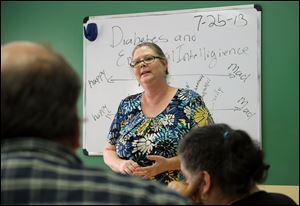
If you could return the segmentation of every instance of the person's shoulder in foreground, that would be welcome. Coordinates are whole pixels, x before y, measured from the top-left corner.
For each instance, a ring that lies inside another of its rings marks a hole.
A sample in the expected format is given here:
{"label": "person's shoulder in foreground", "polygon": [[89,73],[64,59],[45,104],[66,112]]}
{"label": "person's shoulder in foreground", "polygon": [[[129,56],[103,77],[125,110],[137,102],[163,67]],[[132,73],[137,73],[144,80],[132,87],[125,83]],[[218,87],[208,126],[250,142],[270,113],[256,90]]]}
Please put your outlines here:
{"label": "person's shoulder in foreground", "polygon": [[34,204],[38,205],[63,204],[75,205],[80,204],[121,204],[138,205],[147,204],[151,205],[162,204],[187,204],[186,200],[182,197],[159,184],[134,177],[125,177],[105,171],[84,166],[75,153],[80,145],[80,120],[76,106],[81,88],[80,79],[72,67],[62,56],[46,46],[29,42],[13,42],[1,46],[1,204]]}
{"label": "person's shoulder in foreground", "polygon": [[3,141],[1,145],[1,204],[125,204],[138,205],[149,204],[153,205],[166,204],[188,204],[188,201],[174,192],[156,182],[143,180],[133,177],[124,176],[116,174],[96,168],[88,167],[84,166],[76,155],[72,154],[61,145],[52,141],[36,138],[14,138],[14,139]]}

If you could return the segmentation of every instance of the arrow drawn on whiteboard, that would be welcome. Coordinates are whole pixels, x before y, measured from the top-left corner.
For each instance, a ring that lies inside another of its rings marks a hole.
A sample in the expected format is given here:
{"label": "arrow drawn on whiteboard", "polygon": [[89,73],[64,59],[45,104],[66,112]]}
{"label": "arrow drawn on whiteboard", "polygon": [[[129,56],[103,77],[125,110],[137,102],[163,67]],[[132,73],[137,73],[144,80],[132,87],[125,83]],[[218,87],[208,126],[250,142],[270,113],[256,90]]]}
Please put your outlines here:
{"label": "arrow drawn on whiteboard", "polygon": [[221,110],[231,110],[236,111],[240,111],[244,108],[242,108],[235,106],[233,107],[235,108],[229,108],[225,109],[227,108],[221,109],[211,109],[212,111]]}
{"label": "arrow drawn on whiteboard", "polygon": [[221,109],[209,109],[212,111],[225,110],[231,110],[236,111],[240,111],[241,109],[237,107],[233,108],[229,108],[225,109],[227,108]]}
{"label": "arrow drawn on whiteboard", "polygon": [[136,79],[132,78],[130,79],[111,79],[112,82],[123,81],[131,81],[135,80],[136,82]]}
{"label": "arrow drawn on whiteboard", "polygon": [[177,74],[173,75],[168,75],[171,76],[197,76],[201,75],[212,76],[230,76],[230,74]]}

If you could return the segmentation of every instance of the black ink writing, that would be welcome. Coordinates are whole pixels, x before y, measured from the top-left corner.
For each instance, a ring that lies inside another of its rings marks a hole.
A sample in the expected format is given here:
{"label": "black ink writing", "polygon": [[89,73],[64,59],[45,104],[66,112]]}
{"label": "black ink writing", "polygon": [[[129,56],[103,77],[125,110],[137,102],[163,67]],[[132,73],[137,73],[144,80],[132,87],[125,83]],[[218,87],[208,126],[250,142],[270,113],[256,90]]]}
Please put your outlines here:
{"label": "black ink writing", "polygon": [[176,51],[177,54],[174,53],[174,49],[172,52],[173,57],[175,57],[176,54],[177,59],[176,63],[181,63],[179,62],[185,61],[183,62],[189,61],[196,58],[197,56],[197,54],[193,53],[193,51],[192,50],[186,51],[182,51],[182,46],[185,44],[180,44],[182,45],[177,46],[175,51]]}
{"label": "black ink writing", "polygon": [[209,78],[208,77],[207,80],[204,84],[204,86],[202,92],[202,97],[206,96],[207,95],[207,91],[210,85],[211,80]]}
{"label": "black ink writing", "polygon": [[201,26],[202,25],[206,25],[209,27],[223,27],[227,25],[233,20],[233,25],[239,27],[243,27],[248,25],[248,21],[244,15],[244,14],[241,13],[231,18],[226,18],[220,15],[221,14],[213,15],[197,15],[193,17],[197,20],[197,25],[196,30],[199,31]]}
{"label": "black ink writing", "polygon": [[187,34],[181,35],[183,34],[179,34],[175,36],[174,39],[175,42],[189,42],[193,41],[191,42],[196,42],[196,40],[197,40],[195,35],[194,34],[190,35],[191,34]]}
{"label": "black ink writing", "polygon": [[236,63],[232,63],[232,65],[231,63],[227,69],[229,72],[229,78],[232,78],[239,77],[239,79],[243,81],[245,83],[247,79],[252,75],[250,74],[244,74],[240,68]]}
{"label": "black ink writing", "polygon": [[168,42],[168,39],[162,35],[155,36],[155,35],[152,36],[148,34],[147,34],[143,36],[138,35],[135,31],[132,37],[124,37],[124,33],[122,28],[119,26],[113,26],[112,29],[112,42],[110,46],[113,48],[117,47],[118,46],[125,46],[134,45],[134,46],[142,42],[151,42],[155,43]]}
{"label": "black ink writing", "polygon": [[249,102],[247,101],[245,97],[241,97],[236,103],[238,104],[235,106],[234,107],[234,111],[240,111],[244,114],[246,115],[248,120],[253,116],[257,113],[255,113],[251,112],[249,108],[247,107],[245,106],[247,106]]}
{"label": "black ink writing", "polygon": [[104,106],[101,106],[97,113],[93,114],[91,114],[94,121],[96,121],[103,117],[108,119],[111,120],[113,116],[112,112],[108,108],[105,104]]}
{"label": "black ink writing", "polygon": [[219,96],[221,96],[221,94],[225,94],[224,93],[221,87],[217,88],[219,89],[214,89],[213,94],[214,94],[211,103],[212,101],[212,108],[214,111],[215,105]]}
{"label": "black ink writing", "polygon": [[217,65],[219,59],[222,58],[236,55],[237,56],[241,56],[248,55],[248,46],[242,47],[223,48],[213,49],[209,49],[205,47],[198,48],[192,49],[186,45],[184,44],[180,44],[180,45],[176,47],[177,48],[171,50],[171,53],[165,53],[167,58],[171,61],[177,63],[187,62],[196,60],[200,60],[207,61],[208,63],[208,68],[212,69],[213,68]]}
{"label": "black ink writing", "polygon": [[126,57],[123,48],[118,54],[117,60],[116,62],[116,66],[120,67],[125,66],[125,65],[129,67],[129,65],[131,61],[131,57]]}
{"label": "black ink writing", "polygon": [[94,79],[88,80],[88,85],[89,83],[90,88],[93,88],[95,85],[100,84],[104,82],[109,83],[113,83],[112,78],[112,76],[108,77],[105,72],[104,70],[102,71],[99,72],[99,73]]}
{"label": "black ink writing", "polygon": [[201,81],[204,77],[205,76],[201,74],[199,78],[196,83],[196,86],[195,84],[194,90],[197,91]]}
{"label": "black ink writing", "polygon": [[216,102],[217,98],[222,94],[225,92],[222,90],[223,89],[219,87],[218,89],[214,89],[214,94],[212,100],[213,103]]}

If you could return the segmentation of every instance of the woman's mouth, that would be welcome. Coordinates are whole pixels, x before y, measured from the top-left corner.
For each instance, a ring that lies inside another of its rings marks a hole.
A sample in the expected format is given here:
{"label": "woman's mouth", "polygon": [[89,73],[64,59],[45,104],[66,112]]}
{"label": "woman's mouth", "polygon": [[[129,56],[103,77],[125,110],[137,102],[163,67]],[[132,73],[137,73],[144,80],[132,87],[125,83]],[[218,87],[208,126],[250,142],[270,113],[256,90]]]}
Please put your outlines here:
{"label": "woman's mouth", "polygon": [[141,74],[142,77],[144,74],[151,73],[150,71],[143,71]]}

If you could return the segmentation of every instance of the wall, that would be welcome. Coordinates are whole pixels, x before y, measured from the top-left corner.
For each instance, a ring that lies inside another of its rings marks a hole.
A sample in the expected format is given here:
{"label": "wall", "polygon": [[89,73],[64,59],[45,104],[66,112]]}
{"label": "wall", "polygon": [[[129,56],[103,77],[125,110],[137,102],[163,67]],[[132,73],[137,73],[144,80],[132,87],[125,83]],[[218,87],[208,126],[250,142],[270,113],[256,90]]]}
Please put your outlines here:
{"label": "wall", "polygon": [[[82,77],[83,52],[82,43],[82,21],[85,16],[93,16],[145,12],[183,9],[202,8],[249,4],[258,4],[263,8],[262,15],[262,139],[266,160],[271,166],[267,180],[265,184],[282,185],[299,185],[299,60],[299,2],[233,1],[180,1],[170,2],[164,1],[154,2],[144,1],[112,2],[106,1],[98,2],[26,2],[1,1],[1,43],[17,40],[26,40],[49,43],[55,49],[64,55]],[[86,164],[107,169],[101,157],[88,157],[83,155],[81,149],[76,152]],[[77,106],[82,115],[82,96]]]}

